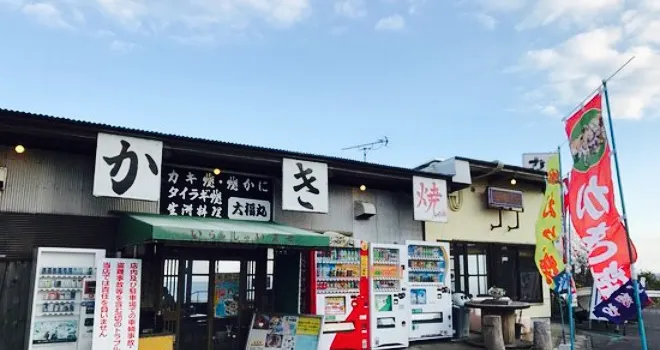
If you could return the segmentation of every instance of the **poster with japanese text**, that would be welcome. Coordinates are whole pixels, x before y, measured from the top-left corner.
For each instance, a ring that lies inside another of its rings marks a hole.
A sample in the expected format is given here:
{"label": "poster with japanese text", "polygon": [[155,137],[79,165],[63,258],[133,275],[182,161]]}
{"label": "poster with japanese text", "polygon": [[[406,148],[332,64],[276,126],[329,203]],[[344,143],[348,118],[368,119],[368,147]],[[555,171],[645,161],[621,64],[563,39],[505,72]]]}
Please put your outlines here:
{"label": "poster with japanese text", "polygon": [[93,339],[92,344],[92,350],[138,350],[140,303],[141,273],[141,260],[137,259],[105,258],[97,269]]}
{"label": "poster with japanese text", "polygon": [[271,221],[272,199],[271,180],[267,178],[226,172],[222,172],[216,175],[212,170],[202,170],[165,166],[163,170],[161,192],[160,213],[166,215],[218,218],[257,221]]}
{"label": "poster with japanese text", "polygon": [[93,188],[93,195],[99,197],[115,197],[151,201],[158,201],[160,196],[161,167],[163,143],[158,141],[109,134],[99,133],[97,137],[97,144]]}
{"label": "poster with japanese text", "polygon": [[247,342],[246,350],[261,350],[270,349],[293,350],[317,350],[321,331],[321,326],[323,323],[323,316],[311,315],[298,315],[264,314],[260,313],[254,315]]}
{"label": "poster with japanese text", "polygon": [[413,206],[414,220],[419,221],[448,222],[448,218],[447,214],[448,210],[447,187],[445,180],[413,176]]}
{"label": "poster with japanese text", "polygon": [[322,163],[290,159],[284,158],[282,162],[282,210],[322,213],[328,213],[329,207],[328,169],[327,164]]}
{"label": "poster with japanese text", "polygon": [[214,301],[215,317],[219,318],[237,316],[238,312],[239,298],[239,273],[217,273],[215,279],[215,289],[214,287],[215,294]]}

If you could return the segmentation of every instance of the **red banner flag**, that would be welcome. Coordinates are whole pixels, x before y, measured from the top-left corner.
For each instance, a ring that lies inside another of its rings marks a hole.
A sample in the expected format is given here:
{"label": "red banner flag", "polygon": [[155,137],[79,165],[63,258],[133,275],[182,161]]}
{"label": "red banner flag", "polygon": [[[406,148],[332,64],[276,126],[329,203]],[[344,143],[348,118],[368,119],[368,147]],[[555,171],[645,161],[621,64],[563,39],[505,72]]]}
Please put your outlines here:
{"label": "red banner flag", "polygon": [[[631,264],[628,254],[626,233],[615,203],[611,169],[611,156],[601,112],[602,99],[599,93],[580,110],[567,120],[565,129],[570,142],[570,148],[574,163],[570,178],[568,200],[573,227],[588,249],[588,262],[597,288],[605,300],[631,278],[630,270]],[[633,263],[638,258],[633,246]]]}

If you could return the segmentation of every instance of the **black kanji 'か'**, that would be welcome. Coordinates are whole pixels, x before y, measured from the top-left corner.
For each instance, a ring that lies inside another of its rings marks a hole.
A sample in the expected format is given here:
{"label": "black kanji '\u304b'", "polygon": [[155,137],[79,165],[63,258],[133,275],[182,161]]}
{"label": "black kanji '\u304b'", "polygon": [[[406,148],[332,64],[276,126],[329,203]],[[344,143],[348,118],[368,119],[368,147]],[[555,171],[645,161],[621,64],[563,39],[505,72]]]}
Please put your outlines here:
{"label": "black kanji '\u304b'", "polygon": [[[120,142],[122,147],[120,152],[117,156],[111,157],[102,157],[107,164],[112,166],[110,173],[112,184],[112,189],[116,194],[121,195],[130,189],[134,183],[136,179],[138,171],[138,159],[137,154],[129,149],[131,145],[128,141],[122,140]],[[129,167],[125,177],[119,181],[115,180],[114,178],[118,173],[126,159],[129,163]],[[148,161],[149,169],[154,175],[158,175],[158,167],[154,159],[150,155],[146,154],[145,155]]]}
{"label": "black kanji '\u304b'", "polygon": [[540,158],[536,157],[532,159],[527,162],[532,166],[533,169],[537,169],[541,170],[545,168],[545,161],[542,159],[538,159]]}
{"label": "black kanji '\u304b'", "polygon": [[[308,175],[312,174],[313,170],[310,168],[304,169],[302,163],[298,162],[296,164],[299,170],[299,172],[293,175],[295,179],[300,179],[303,181],[300,184],[293,186],[294,191],[298,192],[304,188],[307,188],[307,192],[317,195],[320,193],[318,189],[311,184],[316,181],[316,177],[312,176],[308,178]],[[313,206],[310,202],[303,201],[299,195],[298,198],[298,203],[305,208],[312,210],[314,209]]]}

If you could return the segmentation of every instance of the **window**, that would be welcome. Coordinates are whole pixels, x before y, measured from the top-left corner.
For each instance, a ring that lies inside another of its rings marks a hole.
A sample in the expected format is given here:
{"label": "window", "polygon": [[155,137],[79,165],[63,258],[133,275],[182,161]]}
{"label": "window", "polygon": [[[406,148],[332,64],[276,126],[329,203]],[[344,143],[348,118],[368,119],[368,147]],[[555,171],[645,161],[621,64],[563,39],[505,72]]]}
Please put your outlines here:
{"label": "window", "polygon": [[520,293],[519,298],[521,301],[532,302],[543,302],[543,287],[544,289],[542,278],[539,272],[534,259],[535,253],[535,247],[520,247],[518,251],[519,272],[520,270],[519,279]]}
{"label": "window", "polygon": [[451,244],[451,261],[452,291],[461,292],[475,296],[487,294],[489,287],[496,286],[506,290],[506,295],[514,300],[538,303],[543,302],[543,282],[534,261],[535,246],[491,244],[480,244],[455,242]]}
{"label": "window", "polygon": [[468,244],[466,254],[466,265],[464,270],[466,277],[468,294],[476,295],[486,295],[489,288],[488,283],[487,252],[487,250],[485,246],[473,244]]}

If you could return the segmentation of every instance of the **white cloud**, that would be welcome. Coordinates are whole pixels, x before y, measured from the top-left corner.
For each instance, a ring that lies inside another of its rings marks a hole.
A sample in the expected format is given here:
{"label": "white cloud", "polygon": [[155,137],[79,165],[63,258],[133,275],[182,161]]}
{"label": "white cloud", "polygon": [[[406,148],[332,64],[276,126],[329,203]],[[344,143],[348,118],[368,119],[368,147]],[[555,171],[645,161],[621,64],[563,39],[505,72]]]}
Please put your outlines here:
{"label": "white cloud", "polygon": [[382,18],[375,24],[375,29],[381,31],[395,31],[402,30],[405,26],[405,20],[400,14],[396,14],[391,16]]}
{"label": "white cloud", "polygon": [[[516,66],[507,68],[508,73],[523,75],[528,78],[538,78],[534,86],[525,96],[525,102],[543,114],[555,116],[566,116],[588,94],[598,87],[602,79],[607,78],[634,55],[635,59],[608,84],[614,118],[638,119],[657,116],[660,103],[660,35],[660,2],[653,0],[638,0],[615,17],[603,3],[622,10],[620,0],[584,1],[575,1],[571,4],[564,0],[554,1],[555,8],[543,7],[546,0],[540,0],[525,18],[538,18],[537,25],[550,29],[562,29],[562,21],[570,21],[577,32],[558,44],[527,51]],[[600,26],[577,26],[580,15],[587,22],[595,18],[598,13],[602,14]],[[542,17],[538,8],[544,8],[548,11]],[[565,33],[561,30],[556,33]]]}
{"label": "white cloud", "polygon": [[479,14],[475,14],[475,18],[485,29],[489,30],[493,30],[497,27],[498,22],[494,17],[483,13],[477,13]]}
{"label": "white cloud", "polygon": [[417,14],[422,7],[426,4],[428,0],[408,0],[408,13],[411,15]]}
{"label": "white cloud", "polygon": [[164,37],[171,37],[176,35],[191,36],[222,34],[232,31],[246,28],[253,24],[263,23],[279,28],[292,26],[306,19],[311,12],[310,0],[167,0],[155,1],[133,0],[51,0],[39,3],[32,3],[28,0],[0,0],[0,2],[10,1],[18,8],[24,8],[25,12],[39,18],[41,22],[62,27],[75,25],[80,27],[83,23],[96,24],[86,20],[97,14],[110,21],[110,27],[90,29],[93,31],[115,27],[125,30],[147,34],[158,34]]}
{"label": "white cloud", "polygon": [[367,16],[367,10],[366,5],[364,0],[341,0],[335,2],[334,7],[335,13],[341,16],[353,19],[362,18]]}
{"label": "white cloud", "polygon": [[577,24],[583,27],[595,23],[605,15],[619,13],[624,5],[625,0],[538,0],[529,13],[518,26],[518,29],[532,28],[550,25],[557,22],[564,21],[570,24]]}
{"label": "white cloud", "polygon": [[488,11],[507,12],[511,12],[520,10],[524,8],[527,4],[527,0],[474,0],[478,3],[476,4]]}
{"label": "white cloud", "polygon": [[110,43],[110,49],[114,51],[122,53],[126,53],[130,52],[136,48],[137,46],[136,44],[116,39]]}
{"label": "white cloud", "polygon": [[33,17],[40,23],[47,26],[59,28],[70,29],[74,28],[68,23],[64,20],[61,13],[58,8],[51,4],[47,3],[31,3],[23,6],[22,10],[25,14]]}

